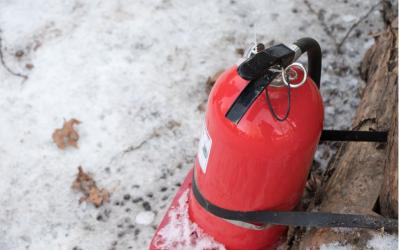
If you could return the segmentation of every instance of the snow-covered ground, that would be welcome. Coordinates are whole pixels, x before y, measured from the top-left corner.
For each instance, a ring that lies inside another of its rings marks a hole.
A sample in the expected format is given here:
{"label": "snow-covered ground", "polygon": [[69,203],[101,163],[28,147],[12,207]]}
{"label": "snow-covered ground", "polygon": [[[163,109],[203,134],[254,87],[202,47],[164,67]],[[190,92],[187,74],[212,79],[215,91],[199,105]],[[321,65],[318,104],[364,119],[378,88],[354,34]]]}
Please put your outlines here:
{"label": "snow-covered ground", "polygon": [[[326,106],[326,128],[347,128],[358,102],[359,88],[363,84],[358,76],[358,66],[363,54],[374,41],[369,34],[377,32],[382,28],[378,8],[356,27],[342,46],[343,54],[336,54],[335,43],[339,43],[351,26],[379,0],[328,1],[310,0],[309,6],[303,1],[276,0],[260,1],[223,0],[219,1],[181,1],[163,0],[145,1],[69,0],[0,0],[0,25],[4,63],[13,71],[29,76],[26,80],[11,73],[0,64],[0,249],[83,249],[146,249],[154,231],[179,184],[193,163],[204,113],[202,106],[207,98],[205,82],[214,73],[235,63],[239,57],[236,49],[245,47],[253,41],[256,32],[258,41],[270,44],[281,42],[290,43],[301,37],[312,36],[319,40],[324,51],[322,85]],[[71,186],[80,165],[93,175],[99,186],[112,191],[110,203],[98,208],[78,202],[80,195],[72,190]],[[72,148],[62,151],[56,147],[51,138],[53,130],[62,126],[64,120],[71,117],[83,122],[77,126],[80,136],[79,149]],[[322,169],[332,153],[326,144],[316,153]],[[327,35],[326,25],[334,30]]]}
{"label": "snow-covered ground", "polygon": [[[398,237],[394,235],[384,234],[376,234],[368,241],[366,245],[366,249],[381,250],[387,250],[398,249]],[[350,245],[345,244],[341,242],[333,242],[333,243],[322,245],[319,250],[352,250],[355,248]]]}

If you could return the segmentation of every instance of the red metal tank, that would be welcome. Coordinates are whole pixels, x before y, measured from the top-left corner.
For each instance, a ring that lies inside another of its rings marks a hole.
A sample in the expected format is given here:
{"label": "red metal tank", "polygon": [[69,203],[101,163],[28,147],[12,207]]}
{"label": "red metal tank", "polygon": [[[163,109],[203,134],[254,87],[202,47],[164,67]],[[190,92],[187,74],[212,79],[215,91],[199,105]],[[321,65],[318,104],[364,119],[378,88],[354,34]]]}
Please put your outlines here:
{"label": "red metal tank", "polygon": [[[272,115],[267,103],[265,91],[256,99],[237,125],[225,117],[226,113],[239,94],[249,82],[238,75],[236,65],[219,77],[210,94],[206,114],[204,131],[199,152],[195,164],[195,177],[199,189],[207,200],[222,208],[241,211],[270,210],[279,210],[283,211],[292,210],[300,200],[323,126],[323,103],[318,88],[309,76],[302,87],[291,89],[291,102],[290,113],[287,119],[282,122],[277,121]],[[200,206],[191,192],[189,200],[189,217],[210,235],[230,249],[273,249],[287,229],[283,226],[270,226],[262,230],[251,229],[236,225],[213,215]],[[287,88],[278,88],[270,86],[268,92],[275,112],[281,117],[286,113],[288,102]],[[202,147],[206,147],[208,151],[200,158]],[[298,71],[300,79],[302,73]]]}

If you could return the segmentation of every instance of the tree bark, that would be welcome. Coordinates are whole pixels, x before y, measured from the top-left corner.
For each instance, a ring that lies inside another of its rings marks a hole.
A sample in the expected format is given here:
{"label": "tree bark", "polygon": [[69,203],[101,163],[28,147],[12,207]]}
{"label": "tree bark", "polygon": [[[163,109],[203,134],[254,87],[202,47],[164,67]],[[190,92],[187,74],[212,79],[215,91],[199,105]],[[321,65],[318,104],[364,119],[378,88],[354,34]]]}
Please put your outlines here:
{"label": "tree bark", "polygon": [[[385,16],[391,16],[392,20],[387,20],[386,30],[376,37],[375,44],[366,52],[361,68],[361,74],[367,83],[353,122],[353,130],[378,131],[389,131],[388,143],[352,142],[343,144],[325,173],[322,186],[315,197],[314,204],[310,206],[309,210],[319,208],[320,211],[333,212],[380,215],[397,218],[398,201],[397,192],[398,168],[397,149],[397,138],[398,132],[397,127],[398,89],[397,82],[398,78],[397,31],[397,18],[392,15]],[[378,233],[374,230],[365,230],[327,229],[312,229],[307,231],[293,243],[291,249],[319,249],[321,245],[336,242],[353,245],[353,249],[365,249],[368,240],[372,235]],[[384,3],[384,8],[388,8],[390,4]]]}

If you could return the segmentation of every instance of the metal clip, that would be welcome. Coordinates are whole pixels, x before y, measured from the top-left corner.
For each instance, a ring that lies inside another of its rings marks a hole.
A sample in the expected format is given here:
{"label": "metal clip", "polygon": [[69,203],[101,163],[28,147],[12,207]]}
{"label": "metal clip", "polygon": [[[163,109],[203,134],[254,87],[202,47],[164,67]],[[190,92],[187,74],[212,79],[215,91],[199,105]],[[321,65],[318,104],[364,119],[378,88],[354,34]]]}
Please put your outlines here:
{"label": "metal clip", "polygon": [[244,58],[246,59],[250,58],[256,54],[264,50],[265,48],[264,44],[255,42],[253,42],[250,47],[248,47],[244,53]]}
{"label": "metal clip", "polygon": [[[279,73],[282,75],[279,77],[274,79],[270,85],[272,87],[281,87],[290,85],[291,88],[297,88],[303,85],[305,82],[307,78],[307,72],[305,68],[302,64],[296,62],[291,64],[285,68],[281,67],[276,68],[272,68],[268,69],[272,72]],[[300,83],[296,84],[290,84],[289,82],[293,80],[297,79],[298,75],[296,71],[291,68],[294,66],[296,66],[300,68],[303,72],[303,78]]]}
{"label": "metal clip", "polygon": [[[286,86],[290,84],[291,89],[292,88],[297,88],[301,86],[306,82],[307,76],[307,72],[304,66],[300,63],[295,62],[286,67],[285,69],[281,71],[282,79],[284,83]],[[289,79],[289,81],[297,78],[297,72],[292,69],[293,66],[296,66],[300,68],[303,72],[303,78],[300,83],[296,84],[291,84],[286,80]],[[290,75],[289,70],[294,73],[293,76]],[[289,76],[289,78],[288,79],[287,77],[287,73]]]}

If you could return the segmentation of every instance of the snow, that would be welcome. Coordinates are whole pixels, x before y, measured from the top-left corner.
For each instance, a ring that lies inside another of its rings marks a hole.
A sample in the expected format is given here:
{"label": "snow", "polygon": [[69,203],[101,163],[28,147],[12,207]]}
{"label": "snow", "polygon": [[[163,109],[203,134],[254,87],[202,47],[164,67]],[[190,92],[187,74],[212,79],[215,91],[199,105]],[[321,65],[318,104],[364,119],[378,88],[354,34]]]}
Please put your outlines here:
{"label": "snow", "polygon": [[320,250],[352,250],[352,247],[347,245],[343,245],[338,242],[332,242],[334,243],[325,244],[320,246]]}
{"label": "snow", "polygon": [[[369,239],[366,245],[366,249],[375,250],[397,250],[398,248],[398,236],[385,233],[384,234],[378,233],[374,233],[371,239]],[[333,242],[328,244],[324,244],[320,246],[320,250],[351,250],[354,248],[350,245],[338,242]]]}
{"label": "snow", "polygon": [[190,222],[188,210],[188,201],[189,191],[185,191],[179,199],[178,202],[178,206],[170,210],[167,216],[169,217],[170,221],[157,233],[155,244],[157,248],[165,250],[169,249],[196,250],[210,249],[221,250],[225,249],[225,247],[219,243],[218,243],[211,237],[205,233],[203,231],[196,223]]}
{"label": "snow", "polygon": [[137,224],[144,225],[150,225],[153,221],[155,216],[153,212],[147,211],[142,211],[137,214],[135,221]]}
{"label": "snow", "polygon": [[352,15],[346,15],[342,16],[343,21],[346,22],[351,22],[357,19],[356,16]]}
{"label": "snow", "polygon": [[398,248],[398,237],[394,235],[386,234],[375,234],[373,238],[368,241],[367,247],[368,247],[375,250],[397,250]]}
{"label": "snow", "polygon": [[[238,1],[234,0],[212,1],[185,1],[155,0],[149,1],[63,0],[2,0],[0,4],[0,26],[4,60],[13,71],[28,75],[27,81],[12,75],[0,64],[0,191],[0,249],[10,250],[31,249],[146,249],[157,226],[181,181],[193,164],[204,115],[202,107],[207,98],[205,83],[207,78],[220,69],[234,64],[240,57],[235,51],[252,43],[256,32],[258,40],[268,44],[281,42],[290,43],[303,36],[312,36],[321,42],[324,51],[322,83],[322,91],[328,111],[325,116],[326,128],[348,128],[359,99],[359,89],[363,84],[358,75],[359,62],[373,39],[367,32],[378,32],[382,25],[377,11],[373,12],[349,37],[343,46],[343,54],[336,54],[334,41],[327,36],[316,15],[312,14],[302,1]],[[309,0],[316,9],[324,9],[319,17],[334,27],[334,34],[339,42],[353,23],[343,20],[343,15],[361,17],[377,0],[338,2]],[[78,202],[80,195],[70,190],[79,165],[92,174],[98,186],[111,191],[111,202],[97,209],[89,204]],[[80,137],[78,149],[59,150],[50,139],[53,130],[62,126],[64,119],[71,118],[83,121],[77,127]],[[332,146],[323,144],[315,156],[322,169],[332,155]],[[154,213],[155,217],[150,223],[139,224],[135,217],[144,212]],[[21,57],[14,56],[17,51],[25,52]],[[27,64],[32,64],[34,68],[28,69]]]}

